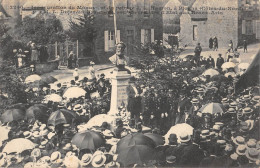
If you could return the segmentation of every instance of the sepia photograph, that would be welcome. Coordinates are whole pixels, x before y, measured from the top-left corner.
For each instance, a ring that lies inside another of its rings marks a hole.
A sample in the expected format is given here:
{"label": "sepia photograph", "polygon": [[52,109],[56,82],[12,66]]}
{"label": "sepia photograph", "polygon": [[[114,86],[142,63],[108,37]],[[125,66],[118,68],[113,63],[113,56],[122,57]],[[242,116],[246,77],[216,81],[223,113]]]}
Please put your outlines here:
{"label": "sepia photograph", "polygon": [[91,167],[118,168],[122,167],[131,168],[147,167],[152,168],[171,168],[210,167],[214,168],[235,167],[260,167],[260,82],[260,0],[255,0],[0,0],[0,168],[80,168]]}

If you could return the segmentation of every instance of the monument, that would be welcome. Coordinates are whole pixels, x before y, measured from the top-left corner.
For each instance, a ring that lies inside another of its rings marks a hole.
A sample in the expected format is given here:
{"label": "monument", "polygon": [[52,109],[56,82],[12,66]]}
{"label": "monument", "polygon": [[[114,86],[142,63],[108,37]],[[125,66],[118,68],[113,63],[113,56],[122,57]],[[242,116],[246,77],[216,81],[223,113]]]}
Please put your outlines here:
{"label": "monument", "polygon": [[113,74],[111,78],[112,89],[111,98],[110,110],[108,113],[108,115],[116,115],[119,113],[118,109],[123,103],[126,107],[128,101],[127,88],[129,85],[129,81],[131,77],[131,74],[129,70],[125,68],[125,64],[126,66],[128,62],[128,58],[124,55],[124,50],[126,47],[124,43],[122,42],[121,42],[117,44],[116,53],[116,54],[109,58],[112,63],[116,65],[116,67],[113,71]]}

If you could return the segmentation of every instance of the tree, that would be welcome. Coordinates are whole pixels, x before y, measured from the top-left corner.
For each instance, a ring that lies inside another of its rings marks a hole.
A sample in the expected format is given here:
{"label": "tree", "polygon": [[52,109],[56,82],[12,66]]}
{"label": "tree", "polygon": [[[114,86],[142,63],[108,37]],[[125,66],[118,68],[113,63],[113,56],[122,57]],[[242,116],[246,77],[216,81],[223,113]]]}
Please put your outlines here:
{"label": "tree", "polygon": [[0,57],[4,60],[8,60],[6,59],[12,60],[14,55],[13,50],[15,48],[23,48],[23,46],[22,42],[14,40],[13,37],[7,32],[11,29],[5,24],[1,24],[0,27]]}
{"label": "tree", "polygon": [[21,79],[21,75],[26,75],[23,73],[22,72],[20,76],[18,73],[15,65],[12,65],[12,63],[8,61],[4,61],[0,66],[0,110],[4,110],[5,109],[11,105],[17,103],[25,103],[27,102],[25,89],[26,87],[24,83],[23,83]]}
{"label": "tree", "polygon": [[21,23],[21,25],[18,25],[16,29],[16,34],[18,34],[24,43],[29,43],[27,42],[32,41],[38,44],[45,45],[49,43],[55,43],[56,41],[61,42],[65,41],[66,37],[67,36],[63,33],[63,29],[62,24],[59,19],[58,19],[54,16],[51,15],[46,18],[40,15],[39,16],[34,18],[26,17],[25,17]]}
{"label": "tree", "polygon": [[71,39],[75,39],[79,40],[79,42],[83,43],[85,48],[83,50],[83,55],[86,56],[93,56],[95,49],[94,41],[96,37],[97,33],[95,26],[94,28],[94,23],[95,19],[94,15],[89,13],[84,13],[84,16],[79,17],[74,20],[70,20],[70,28],[68,32],[67,33]]}

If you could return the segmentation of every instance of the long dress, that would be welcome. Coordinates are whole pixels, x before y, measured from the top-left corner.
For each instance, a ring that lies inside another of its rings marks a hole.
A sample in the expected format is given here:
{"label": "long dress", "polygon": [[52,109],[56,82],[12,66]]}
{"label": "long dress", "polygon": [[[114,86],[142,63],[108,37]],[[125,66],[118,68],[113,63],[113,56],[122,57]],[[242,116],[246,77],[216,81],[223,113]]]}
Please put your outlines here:
{"label": "long dress", "polygon": [[38,60],[38,52],[36,48],[34,48],[36,47],[32,48],[31,57],[31,61],[33,62],[37,62]]}

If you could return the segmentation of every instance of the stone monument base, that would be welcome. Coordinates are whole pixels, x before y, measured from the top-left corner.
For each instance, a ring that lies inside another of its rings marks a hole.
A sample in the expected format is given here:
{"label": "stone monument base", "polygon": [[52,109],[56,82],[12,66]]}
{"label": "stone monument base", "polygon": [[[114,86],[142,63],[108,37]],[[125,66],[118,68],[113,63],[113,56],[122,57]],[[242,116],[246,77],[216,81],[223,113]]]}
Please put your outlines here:
{"label": "stone monument base", "polygon": [[111,99],[110,110],[107,115],[111,115],[115,116],[119,114],[118,108],[121,106],[123,106],[126,108],[128,101],[127,87],[129,86],[129,81],[131,77],[131,75],[126,71],[118,71],[116,68],[113,72],[111,79],[112,88],[111,92]]}

